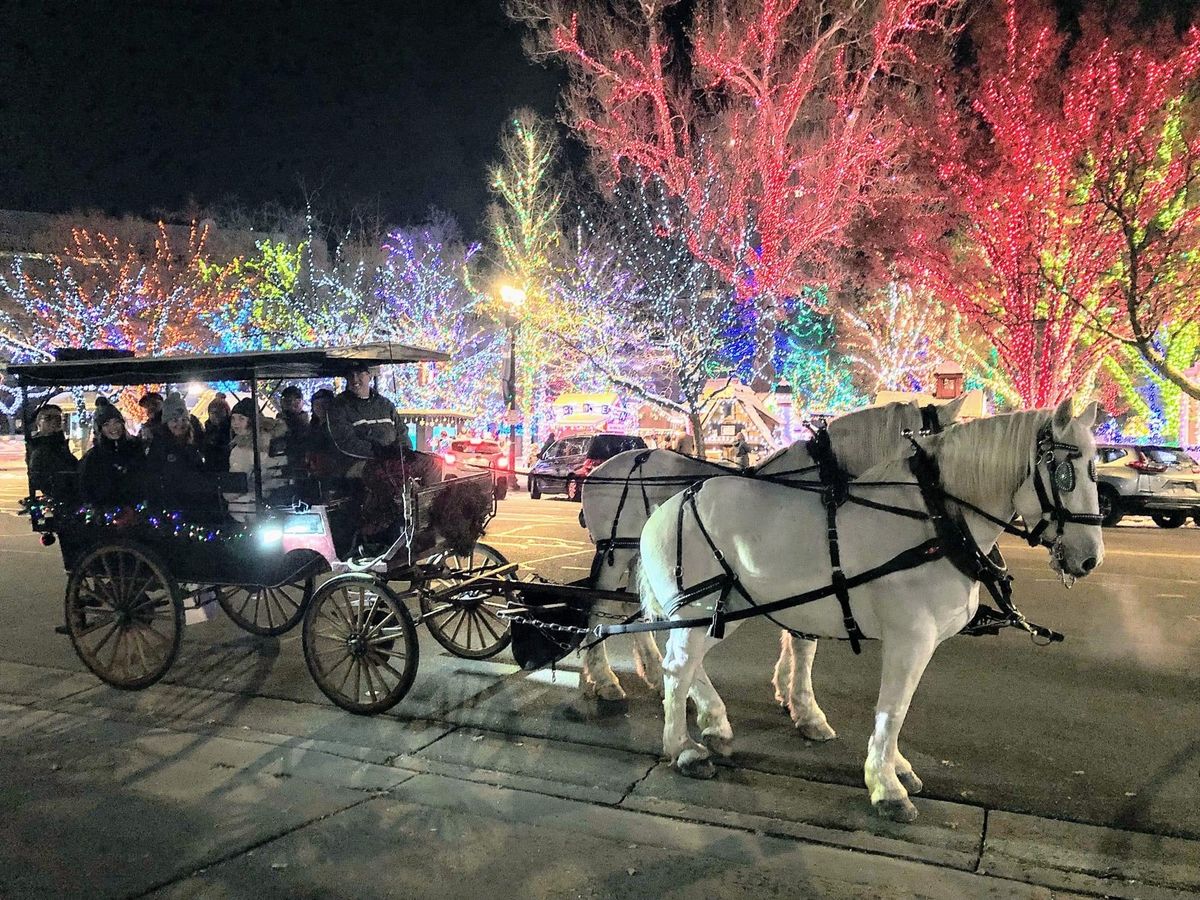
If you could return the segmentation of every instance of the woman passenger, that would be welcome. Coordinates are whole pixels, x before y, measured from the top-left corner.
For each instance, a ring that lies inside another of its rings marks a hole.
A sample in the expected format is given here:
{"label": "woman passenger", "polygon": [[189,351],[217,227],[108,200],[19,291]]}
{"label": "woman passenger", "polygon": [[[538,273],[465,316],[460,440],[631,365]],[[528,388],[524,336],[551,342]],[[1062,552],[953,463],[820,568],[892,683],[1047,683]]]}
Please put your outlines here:
{"label": "woman passenger", "polygon": [[173,392],[167,396],[162,409],[163,430],[150,444],[146,451],[146,470],[149,498],[154,504],[171,511],[182,510],[198,517],[208,517],[218,509],[215,491],[204,477],[204,461],[187,408],[180,394]]}
{"label": "woman passenger", "polygon": [[143,498],[139,483],[144,461],[144,448],[142,443],[129,436],[126,430],[125,421],[119,410],[101,396],[97,399],[94,417],[95,425],[95,444],[84,456],[79,469],[79,482],[82,499],[86,502],[104,507],[116,507],[134,504]]}

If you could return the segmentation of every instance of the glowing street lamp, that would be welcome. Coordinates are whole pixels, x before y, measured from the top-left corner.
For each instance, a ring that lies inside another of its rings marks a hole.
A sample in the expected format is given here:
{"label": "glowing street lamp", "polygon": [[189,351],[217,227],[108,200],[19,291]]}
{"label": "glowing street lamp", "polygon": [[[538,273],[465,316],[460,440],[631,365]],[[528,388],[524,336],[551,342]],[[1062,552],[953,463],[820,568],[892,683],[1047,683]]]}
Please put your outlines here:
{"label": "glowing street lamp", "polygon": [[505,387],[509,444],[508,449],[508,467],[510,486],[515,489],[516,485],[515,467],[516,459],[515,436],[515,424],[517,419],[516,398],[515,343],[516,316],[526,300],[526,291],[507,283],[502,283],[499,287],[498,292],[505,309],[509,344],[508,379]]}

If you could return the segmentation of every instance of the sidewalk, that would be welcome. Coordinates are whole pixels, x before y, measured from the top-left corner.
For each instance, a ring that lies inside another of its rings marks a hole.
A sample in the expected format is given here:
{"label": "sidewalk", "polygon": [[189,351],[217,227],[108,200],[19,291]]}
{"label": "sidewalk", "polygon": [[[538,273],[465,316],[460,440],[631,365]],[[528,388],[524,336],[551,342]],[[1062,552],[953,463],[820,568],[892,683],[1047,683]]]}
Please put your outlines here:
{"label": "sidewalk", "polygon": [[1200,890],[1200,843],[1061,822],[955,803],[916,799],[922,816],[914,826],[881,822],[872,816],[862,789],[726,768],[710,783],[683,780],[651,756],[556,741],[521,738],[439,722],[357,718],[326,706],[160,684],[145,693],[118,693],[79,673],[0,662],[0,761],[5,773],[0,821],[0,860],[7,896],[151,896],[640,897],[1045,897],[1077,894],[1148,898],[1195,896]]}

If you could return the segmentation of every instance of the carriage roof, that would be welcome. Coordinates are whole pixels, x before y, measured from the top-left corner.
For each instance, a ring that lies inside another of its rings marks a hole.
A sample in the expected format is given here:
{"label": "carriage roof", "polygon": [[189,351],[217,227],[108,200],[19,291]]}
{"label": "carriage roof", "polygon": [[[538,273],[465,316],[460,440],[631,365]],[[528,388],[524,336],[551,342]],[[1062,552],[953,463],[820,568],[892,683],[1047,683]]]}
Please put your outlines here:
{"label": "carriage roof", "polygon": [[201,381],[243,381],[255,379],[315,379],[342,375],[350,363],[364,363],[373,366],[449,360],[449,354],[423,348],[382,342],[339,347],[327,347],[284,350],[260,350],[231,353],[136,357],[110,357],[0,366],[0,372],[15,376],[21,384],[32,386],[108,385],[131,385]]}

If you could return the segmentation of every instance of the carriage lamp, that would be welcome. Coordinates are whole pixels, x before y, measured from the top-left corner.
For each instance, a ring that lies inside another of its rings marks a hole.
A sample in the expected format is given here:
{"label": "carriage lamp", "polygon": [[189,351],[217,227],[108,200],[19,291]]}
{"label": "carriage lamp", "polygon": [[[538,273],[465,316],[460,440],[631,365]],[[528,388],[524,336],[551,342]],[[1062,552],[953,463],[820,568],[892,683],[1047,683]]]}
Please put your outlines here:
{"label": "carriage lamp", "polygon": [[284,530],[282,526],[276,523],[271,523],[263,526],[259,529],[258,533],[259,541],[265,545],[271,545],[276,544],[282,541]]}

